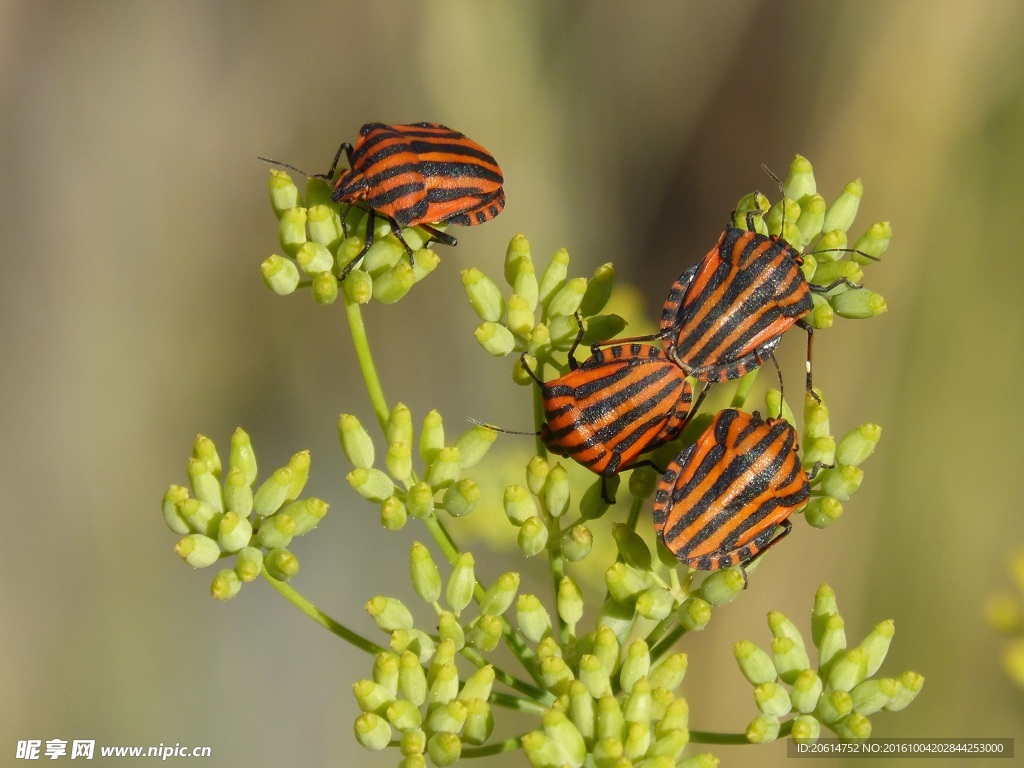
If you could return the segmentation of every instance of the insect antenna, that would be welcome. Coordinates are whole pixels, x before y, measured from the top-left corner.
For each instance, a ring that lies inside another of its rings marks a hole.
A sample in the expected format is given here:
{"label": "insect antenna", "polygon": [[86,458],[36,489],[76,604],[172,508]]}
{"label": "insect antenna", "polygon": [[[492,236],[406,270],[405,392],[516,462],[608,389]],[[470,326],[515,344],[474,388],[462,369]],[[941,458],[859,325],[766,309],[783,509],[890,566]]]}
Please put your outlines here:
{"label": "insect antenna", "polygon": [[538,431],[533,432],[519,431],[515,431],[501,428],[496,426],[476,419],[471,417],[467,417],[467,420],[474,424],[496,432],[515,435],[538,437],[541,433]]}

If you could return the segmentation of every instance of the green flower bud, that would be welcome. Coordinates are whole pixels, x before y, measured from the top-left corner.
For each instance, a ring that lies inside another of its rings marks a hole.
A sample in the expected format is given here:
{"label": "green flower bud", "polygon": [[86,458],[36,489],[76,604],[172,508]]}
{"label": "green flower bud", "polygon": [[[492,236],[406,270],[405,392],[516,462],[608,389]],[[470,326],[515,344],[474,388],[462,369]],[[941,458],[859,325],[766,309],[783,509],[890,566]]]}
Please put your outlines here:
{"label": "green flower bud", "polygon": [[[568,316],[561,315],[552,318],[548,325],[548,335],[552,346],[557,349],[564,350],[570,349],[578,335],[579,329],[579,325],[576,316]],[[532,334],[531,336],[531,342],[533,342]]]}
{"label": "green flower bud", "polygon": [[514,295],[523,299],[531,312],[538,306],[538,283],[533,262],[528,258],[522,258],[517,260],[514,266],[514,273],[511,285]]}
{"label": "green flower bud", "polygon": [[531,557],[543,551],[546,545],[548,537],[548,531],[540,517],[535,516],[528,519],[520,527],[517,538],[517,543],[520,549],[527,557]]}
{"label": "green flower bud", "polygon": [[189,490],[183,486],[171,485],[163,496],[162,511],[165,522],[174,533],[185,534],[192,530],[180,511],[179,503],[189,499]]}
{"label": "green flower bud", "polygon": [[291,501],[298,498],[304,488],[309,476],[309,470],[311,462],[310,452],[306,450],[297,453],[292,456],[286,466],[292,472],[292,476],[289,488],[286,497],[286,501]]}
{"label": "green flower bud", "polygon": [[517,527],[528,520],[537,516],[537,508],[533,498],[527,490],[520,486],[513,485],[506,487],[503,500],[504,510],[510,522]]}
{"label": "green flower bud", "polygon": [[497,437],[497,431],[488,427],[478,425],[461,434],[454,446],[459,450],[462,469],[467,469],[476,465],[485,455]]}
{"label": "green flower bud", "polygon": [[551,470],[551,468],[542,456],[534,456],[529,461],[526,468],[527,486],[531,493],[536,496],[540,496],[544,487],[545,482]]}
{"label": "green flower bud", "polygon": [[217,538],[221,549],[226,552],[234,552],[249,544],[252,534],[252,526],[247,518],[241,517],[233,511],[229,511],[221,517],[218,525]]}
{"label": "green flower bud", "polygon": [[763,744],[769,743],[778,738],[780,726],[780,722],[778,718],[767,714],[761,714],[748,725],[745,736],[750,743]]}
{"label": "green flower bud", "polygon": [[389,743],[391,736],[391,728],[386,720],[373,713],[365,713],[356,719],[354,728],[357,741],[365,748],[372,751],[377,751],[385,748]]}
{"label": "green flower bud", "polygon": [[601,662],[606,672],[610,677],[618,663],[620,648],[615,632],[606,626],[599,626],[594,634],[591,651]]}
{"label": "green flower bud", "polygon": [[610,677],[608,672],[598,657],[588,654],[581,657],[579,663],[579,670],[580,682],[585,686],[591,697],[598,699],[604,696],[610,696],[612,692]]}
{"label": "green flower bud", "polygon": [[358,703],[359,709],[363,712],[384,715],[394,698],[394,693],[384,686],[371,680],[360,680],[352,684],[352,691],[355,695],[355,699]]}
{"label": "green flower bud", "polygon": [[[538,291],[539,300],[546,309],[555,293],[562,288],[566,281],[569,258],[568,252],[563,248],[555,252],[541,276]],[[548,310],[548,317],[554,314]]]}
{"label": "green flower bud", "polygon": [[259,575],[263,566],[263,554],[261,549],[249,546],[241,549],[237,552],[236,557],[235,571],[243,582],[247,583],[256,579]]}
{"label": "green flower bud", "polygon": [[388,305],[395,303],[406,295],[416,281],[416,276],[412,267],[407,261],[401,260],[390,269],[379,274],[370,273],[374,277],[372,286],[373,298],[381,304]]}
{"label": "green flower bud", "polygon": [[287,581],[294,577],[299,571],[299,563],[296,557],[289,550],[282,548],[276,548],[267,552],[264,558],[264,565],[271,577],[279,581]]}
{"label": "green flower bud", "polygon": [[829,615],[826,621],[818,644],[819,652],[819,673],[822,677],[826,677],[831,667],[832,663],[844,653],[846,649],[845,624],[843,619],[838,615]]}
{"label": "green flower bud", "polygon": [[785,688],[777,683],[765,683],[754,687],[754,697],[757,708],[764,714],[779,718],[789,713],[791,709],[790,697]]}
{"label": "green flower bud", "polygon": [[294,258],[300,246],[306,242],[306,229],[307,209],[300,207],[293,207],[283,212],[279,220],[279,238],[281,246],[289,256]]}
{"label": "green flower bud", "polygon": [[586,331],[581,342],[584,346],[589,346],[595,343],[605,341],[616,337],[624,330],[627,324],[624,318],[616,314],[609,314],[605,315],[596,315],[588,318]]}
{"label": "green flower bud", "polygon": [[849,432],[841,439],[836,451],[836,463],[845,466],[858,466],[871,456],[881,436],[881,427],[875,424],[867,423],[860,426]]}
{"label": "green flower bud", "polygon": [[258,516],[265,517],[274,513],[288,500],[292,483],[295,473],[288,467],[278,468],[266,481],[261,484],[254,495],[253,504],[253,510]]}
{"label": "green flower bud", "polygon": [[213,441],[207,437],[198,434],[193,444],[192,458],[202,461],[206,466],[209,472],[216,478],[220,478],[222,473],[222,463]]}
{"label": "green flower bud", "polygon": [[808,242],[821,233],[824,222],[825,213],[827,206],[825,200],[820,195],[812,193],[798,199],[801,212],[795,224],[802,235],[800,244],[801,248]]}
{"label": "green flower bud", "polygon": [[798,674],[810,667],[810,662],[806,651],[802,645],[794,642],[790,637],[775,637],[772,642],[772,653],[775,666],[780,678],[787,683],[792,683]]}
{"label": "green flower bud", "polygon": [[395,487],[393,481],[383,472],[377,469],[356,467],[346,475],[346,479],[353,488],[363,497],[374,502],[382,502],[394,493]]}
{"label": "green flower bud", "polygon": [[627,564],[642,571],[647,571],[651,569],[652,560],[650,551],[643,539],[636,531],[624,524],[618,523],[613,526],[613,534],[620,557]]}
{"label": "green flower bud", "polygon": [[183,537],[174,548],[175,553],[194,568],[202,568],[211,565],[219,559],[221,552],[218,543],[211,538],[200,534],[193,534]]}
{"label": "green flower bud", "polygon": [[[813,277],[813,283],[820,286],[829,285],[837,280],[844,279],[856,284],[860,283],[863,278],[862,268],[857,264],[851,261],[843,259],[825,263],[822,257],[825,253],[819,253],[818,264]],[[840,254],[842,252],[834,251],[832,253]]]}
{"label": "green flower bud", "polygon": [[778,390],[772,388],[767,391],[765,398],[769,417],[774,418],[783,418],[791,424],[795,424],[795,418],[789,406],[782,398],[782,393]]}
{"label": "green flower bud", "polygon": [[494,322],[485,322],[476,329],[475,336],[479,344],[490,354],[497,357],[502,357],[510,353],[515,348],[515,340],[511,331],[507,328]]}
{"label": "green flower bud", "polygon": [[331,270],[334,265],[334,258],[330,251],[322,244],[314,242],[306,242],[301,245],[296,252],[295,259],[301,269],[309,276],[315,276],[320,273]]}
{"label": "green flower bud", "polygon": [[426,700],[427,688],[426,675],[416,654],[406,650],[399,658],[399,691],[404,699],[417,707],[421,706]]}
{"label": "green flower bud", "polygon": [[843,511],[841,503],[830,497],[825,496],[811,499],[803,511],[806,520],[813,527],[820,529],[828,527],[838,520]]}
{"label": "green flower bud", "polygon": [[866,678],[867,673],[868,655],[866,651],[860,648],[853,648],[838,656],[830,666],[827,678],[828,685],[834,690],[843,691],[850,691]]}
{"label": "green flower bud", "polygon": [[814,438],[805,443],[802,461],[807,467],[819,462],[824,465],[830,465],[834,464],[836,447],[835,440],[831,435],[824,437]]}
{"label": "green flower bud", "polygon": [[460,650],[466,645],[465,634],[463,629],[455,615],[448,611],[442,611],[438,617],[438,631],[441,642],[449,640],[453,643],[456,650]]}
{"label": "green flower bud", "polygon": [[435,643],[428,635],[419,630],[398,629],[392,632],[389,645],[393,651],[400,654],[408,651],[414,654],[421,664],[425,664],[434,655]]}
{"label": "green flower bud", "polygon": [[375,657],[372,674],[373,681],[387,690],[392,698],[397,695],[399,674],[399,658],[396,654],[384,651]]}
{"label": "green flower bud", "polygon": [[560,540],[560,549],[565,559],[571,562],[577,562],[585,558],[591,551],[593,544],[593,535],[589,528],[582,524],[577,524],[565,530]]}
{"label": "green flower bud", "polygon": [[427,470],[426,475],[426,482],[435,490],[446,488],[457,481],[461,472],[461,457],[459,449],[455,447],[444,447],[438,454]]}
{"label": "green flower bud", "polygon": [[913,672],[904,672],[899,679],[899,688],[885,708],[887,711],[894,712],[900,711],[910,704],[917,696],[923,687],[924,679],[921,675]]}
{"label": "green flower bud", "polygon": [[813,195],[816,191],[816,185],[813,173],[813,167],[809,160],[801,155],[797,154],[791,163],[783,187],[785,196],[795,200],[799,200],[806,195]]}
{"label": "green flower bud", "polygon": [[[834,592],[828,584],[821,584],[816,592],[814,606],[812,612],[812,640],[815,646],[820,648],[823,635],[827,625],[832,616],[838,616],[838,608]],[[843,647],[845,649],[845,639]]]}
{"label": "green flower bud", "polygon": [[605,580],[611,597],[620,603],[627,605],[633,605],[638,595],[648,587],[648,582],[644,573],[621,562],[616,562],[606,571]]}
{"label": "green flower bud", "polygon": [[442,505],[452,517],[461,517],[467,515],[475,508],[482,494],[480,487],[475,481],[469,478],[464,478],[447,489],[443,496]]}
{"label": "green flower bud", "polygon": [[507,305],[506,327],[514,334],[521,337],[526,337],[532,330],[536,321],[533,310],[526,298],[513,294],[509,299]]}
{"label": "green flower bud", "polygon": [[292,294],[297,287],[300,279],[299,271],[294,262],[278,255],[274,254],[261,263],[261,274],[266,285],[277,294],[282,296]]}
{"label": "green flower bud", "polygon": [[705,628],[711,619],[711,605],[706,601],[700,598],[690,597],[683,602],[677,612],[680,625],[687,631],[699,631]]}
{"label": "green flower bud", "polygon": [[843,739],[865,739],[870,737],[871,733],[871,724],[869,720],[859,713],[854,712],[833,726],[837,736]]}
{"label": "green flower bud", "polygon": [[823,683],[813,670],[805,669],[798,674],[793,682],[790,697],[791,697],[793,711],[810,714],[815,710],[823,689]]}
{"label": "green flower bud", "polygon": [[541,682],[546,689],[559,696],[567,693],[569,685],[574,679],[571,671],[564,660],[556,655],[542,660],[541,665]]}
{"label": "green flower bud", "polygon": [[468,704],[472,700],[477,699],[486,701],[490,695],[495,678],[494,666],[487,665],[477,669],[466,681],[458,695],[458,699]]}
{"label": "green flower bud", "polygon": [[432,250],[424,248],[415,251],[413,259],[412,270],[414,283],[418,283],[435,270],[440,262],[440,258],[438,254]]}
{"label": "green flower bud", "polygon": [[412,458],[411,449],[408,444],[399,442],[389,444],[385,461],[388,471],[392,477],[404,483],[408,483],[412,477]]}
{"label": "green flower bud", "polygon": [[887,620],[877,624],[864,640],[857,646],[866,653],[867,657],[866,675],[869,677],[875,674],[880,667],[886,656],[893,636],[895,632],[893,620]]}
{"label": "green flower bud", "polygon": [[[309,233],[312,243],[306,243],[303,247],[311,244],[317,246],[319,251],[315,265],[310,269],[303,267],[308,274],[333,270],[335,259],[329,249],[337,249],[343,238],[340,215],[334,207],[329,205],[313,205],[308,208],[307,219]],[[302,253],[301,249],[296,258],[302,266]]]}
{"label": "green flower bud", "polygon": [[689,742],[689,735],[687,731],[680,730],[672,732],[661,738],[646,752],[655,762],[645,761],[640,764],[645,768],[676,768],[678,759]]}
{"label": "green flower bud", "polygon": [[688,658],[686,653],[676,653],[669,656],[653,668],[649,676],[650,685],[655,689],[660,688],[673,691],[683,682],[688,665]]}
{"label": "green flower bud", "polygon": [[[347,238],[340,243],[336,252],[335,271],[339,274],[345,270],[355,259],[362,250],[364,243],[364,238],[357,234]],[[345,281],[346,285],[356,272],[362,272],[370,276],[366,269],[366,262],[364,258],[349,274]]]}
{"label": "green flower bud", "polygon": [[863,478],[863,472],[859,467],[851,466],[841,466],[834,469],[827,469],[821,472],[821,489],[823,493],[840,501],[847,501],[861,485]]}
{"label": "green flower bud", "polygon": [[629,487],[629,492],[632,497],[639,499],[645,499],[651,496],[654,492],[660,478],[657,472],[649,467],[640,467],[630,472]]}
{"label": "green flower bud", "polygon": [[270,201],[276,217],[280,218],[284,212],[297,206],[300,202],[297,188],[289,174],[281,170],[271,169],[270,173],[269,184]]}
{"label": "green flower bud", "polygon": [[[538,323],[530,334],[527,343],[530,348],[534,349],[538,349],[550,343],[551,334],[547,325],[543,323]],[[531,357],[532,364],[537,362]],[[531,377],[530,384],[534,383]],[[518,366],[520,361],[516,361]]]}
{"label": "green flower bud", "polygon": [[427,547],[418,542],[414,542],[410,552],[411,580],[415,590],[421,599],[429,604],[433,604],[439,600],[441,592],[441,577],[437,567]]}
{"label": "green flower bud", "polygon": [[656,728],[656,734],[659,738],[663,738],[674,732],[678,731],[687,732],[689,724],[689,709],[686,700],[682,698],[676,698],[667,705],[665,713]]}
{"label": "green flower bud", "polygon": [[400,499],[395,496],[390,496],[381,503],[381,525],[388,530],[395,531],[401,530],[405,526],[407,519],[407,511],[405,506]]}
{"label": "green flower bud", "polygon": [[[755,212],[755,223],[760,223],[763,216],[771,207],[770,203],[765,195],[759,192],[755,192],[746,195],[738,201],[735,207],[735,215],[733,219],[733,226],[744,228],[746,227],[746,212]],[[767,234],[760,227],[756,230],[762,234]]]}
{"label": "green flower bud", "polygon": [[671,593],[663,587],[654,587],[641,592],[638,596],[636,602],[636,612],[645,618],[656,621],[660,621],[668,616],[675,607],[674,599]]}
{"label": "green flower bud", "polygon": [[251,487],[248,483],[242,471],[236,468],[231,468],[228,472],[225,482],[223,493],[224,503],[227,509],[235,512],[241,517],[247,517],[253,510],[253,495]]}
{"label": "green flower bud", "polygon": [[533,731],[524,735],[521,740],[522,747],[531,765],[535,768],[549,768],[560,765],[561,757],[557,746],[543,733],[539,731]]}
{"label": "green flower bud", "polygon": [[[626,693],[632,692],[634,683],[642,678],[646,681],[647,676],[650,671],[651,661],[647,644],[641,640],[636,640],[628,647],[620,671],[619,679],[622,690]],[[648,684],[648,692],[650,687]]]}
{"label": "green flower bud", "polygon": [[541,492],[541,496],[549,514],[554,517],[561,517],[568,510],[570,502],[570,491],[567,470],[559,463],[551,468],[546,478]]}
{"label": "green flower bud", "polygon": [[557,746],[561,759],[558,765],[569,765],[575,768],[581,768],[587,756],[587,750],[582,736],[578,730],[564,713],[555,710],[551,710],[543,716],[544,733]]}
{"label": "green flower bud", "polygon": [[625,747],[620,737],[601,739],[594,746],[593,756],[595,765],[599,768],[623,768],[634,764],[624,754]]}
{"label": "green flower bud", "polygon": [[466,639],[468,644],[483,653],[488,653],[494,650],[501,638],[502,632],[502,625],[500,619],[491,615],[483,614],[469,628]]}
{"label": "green flower bud", "polygon": [[339,290],[339,284],[337,278],[330,272],[324,271],[314,276],[312,283],[312,291],[314,300],[320,305],[325,306],[332,304],[337,298]]}
{"label": "green flower bud", "polygon": [[458,734],[464,726],[468,711],[465,705],[460,701],[454,700],[442,705],[431,709],[427,719],[427,731],[432,732],[446,732]]}
{"label": "green flower bud", "polygon": [[855,219],[863,192],[862,182],[858,179],[847,184],[845,188],[829,207],[826,215],[824,227],[826,231],[837,229],[847,231]]}
{"label": "green flower bud", "polygon": [[370,599],[365,605],[365,609],[375,623],[382,631],[391,632],[397,629],[413,629],[413,619],[411,614],[401,601],[397,599],[378,595]]}
{"label": "green flower bud", "polygon": [[225,601],[230,599],[237,595],[241,588],[242,583],[235,571],[231,569],[221,569],[214,577],[211,583],[211,596],[218,600]]}
{"label": "green flower bud", "polygon": [[468,744],[479,745],[485,743],[493,731],[494,725],[493,715],[489,706],[485,700],[477,698],[466,701],[467,716],[461,739]]}
{"label": "green flower bud", "polygon": [[419,454],[425,465],[429,465],[435,460],[438,454],[444,446],[444,433],[443,420],[438,411],[432,409],[424,418],[419,444]]}
{"label": "green flower bud", "polygon": [[801,744],[806,744],[816,742],[820,735],[820,724],[817,719],[807,713],[794,719],[792,729],[790,735],[794,742]]}
{"label": "green flower bud", "polygon": [[830,297],[829,302],[836,313],[843,317],[854,319],[864,319],[881,315],[887,311],[887,304],[881,295],[867,289],[849,290]]}
{"label": "green flower bud", "polygon": [[416,519],[423,519],[429,516],[433,512],[434,506],[434,491],[427,482],[419,482],[410,487],[406,499],[406,505],[409,515]]}
{"label": "green flower bud", "polygon": [[388,234],[383,237],[377,238],[365,255],[359,268],[370,274],[374,279],[375,284],[386,274],[390,273],[393,279],[398,277],[398,270],[404,267],[403,271],[411,284],[413,280],[412,270],[403,247],[398,242],[395,238]]}
{"label": "green flower bud", "polygon": [[299,501],[293,502],[284,508],[283,513],[287,514],[293,521],[295,525],[294,536],[301,536],[313,530],[325,516],[329,508],[328,504],[320,499],[313,497]]}
{"label": "green flower bud", "polygon": [[593,276],[588,283],[582,300],[580,304],[580,312],[587,317],[596,315],[604,309],[611,297],[616,275],[614,265],[610,261],[598,267],[595,271]]}
{"label": "green flower bud", "polygon": [[360,270],[353,270],[343,282],[343,288],[347,297],[354,303],[361,305],[369,303],[373,296],[373,278],[367,273]]}
{"label": "green flower bud", "polygon": [[814,329],[823,329],[832,327],[835,319],[835,313],[828,300],[817,293],[811,293],[813,309],[806,319],[811,324]]}
{"label": "green flower bud", "polygon": [[404,403],[398,403],[391,409],[385,428],[385,435],[389,444],[401,443],[407,446],[412,446],[414,438],[411,411]]}
{"label": "green flower bud", "polygon": [[552,295],[546,306],[546,317],[551,318],[559,316],[572,316],[579,308],[587,287],[587,280],[583,278],[573,278],[568,281]]}
{"label": "green flower bud", "polygon": [[[849,276],[844,270],[855,268],[859,270],[859,266],[851,262],[836,265],[843,257],[848,245],[846,232],[842,230],[826,230],[817,244],[814,256],[817,266],[813,274],[815,277],[814,281],[823,284],[830,282],[837,277]],[[819,269],[826,269],[823,277],[819,278]],[[827,270],[833,270],[835,275],[829,276]],[[851,274],[858,274],[855,269]]]}
{"label": "green flower bud", "polygon": [[422,714],[419,708],[408,701],[402,700],[398,700],[391,703],[386,710],[387,721],[397,730],[403,732],[420,728],[422,724]]}
{"label": "green flower bud", "polygon": [[423,753],[426,749],[427,736],[421,729],[412,729],[402,734],[400,741],[400,750],[405,759],[399,764],[399,768],[425,768],[425,762],[423,758]]}
{"label": "green flower bud", "polygon": [[569,704],[567,714],[574,725],[587,743],[592,743],[594,736],[596,711],[595,713],[594,701],[585,684],[578,680],[573,680],[568,687]]}
{"label": "green flower bud", "polygon": [[[788,225],[797,221],[800,214],[800,208],[798,203],[794,200],[787,197],[775,203],[771,208],[765,218],[767,226],[769,231],[778,233],[786,240],[792,242],[785,232],[780,232],[784,221]],[[746,225],[744,220],[742,227]]]}
{"label": "green flower bud", "polygon": [[892,699],[900,689],[899,681],[889,678],[880,679],[868,679],[857,685],[851,692],[854,711],[865,716],[873,714],[883,709]]}
{"label": "green flower bud", "polygon": [[702,598],[715,607],[727,604],[736,598],[746,586],[746,581],[740,568],[732,567],[727,569],[714,572],[704,580],[699,590]]}
{"label": "green flower bud", "polygon": [[[878,259],[886,252],[892,237],[892,230],[889,222],[881,222],[872,225],[854,244],[854,249]],[[872,260],[856,253],[852,255],[852,259],[862,264],[869,264]]]}
{"label": "green flower bud", "polygon": [[549,614],[536,596],[529,594],[520,594],[516,601],[516,616],[517,624],[525,637],[533,643],[537,643],[551,631],[551,620]]}
{"label": "green flower bud", "polygon": [[[624,757],[633,764],[644,757],[651,743],[651,730],[649,721],[643,722],[633,722],[628,725],[626,739],[623,745],[624,749]],[[668,768],[674,768],[673,764]]]}
{"label": "green flower bud", "polygon": [[771,682],[775,682],[779,677],[773,661],[769,655],[750,641],[740,641],[734,644],[734,654],[741,672],[748,681],[755,686]]}
{"label": "green flower bud", "polygon": [[527,238],[521,234],[517,234],[510,241],[506,251],[503,274],[506,281],[510,286],[514,285],[518,269],[521,262],[528,262],[532,264],[531,246]]}
{"label": "green flower bud", "polygon": [[455,563],[446,588],[446,601],[455,614],[459,615],[464,608],[471,602],[474,589],[477,584],[474,571],[474,558],[469,552],[460,554]]}
{"label": "green flower bud", "polygon": [[[830,436],[829,412],[824,402],[819,402],[808,392],[804,399],[804,422],[803,439],[805,443],[815,439]],[[815,390],[820,398],[821,393]]]}
{"label": "green flower bud", "polygon": [[461,741],[455,733],[445,732],[437,732],[429,738],[427,744],[427,754],[434,765],[442,768],[458,761],[461,755],[462,746]]}
{"label": "green flower bud", "polygon": [[597,519],[603,516],[610,506],[604,498],[603,489],[607,483],[609,498],[615,498],[619,482],[619,475],[609,478],[600,478],[591,484],[584,493],[579,504],[579,511],[583,519]]}
{"label": "green flower bud", "polygon": [[188,473],[190,484],[195,495],[196,499],[210,506],[217,512],[223,512],[223,501],[219,481],[205,461],[191,457],[188,461]]}
{"label": "green flower bud", "polygon": [[506,572],[500,576],[495,581],[485,592],[480,604],[480,613],[499,616],[505,613],[511,605],[519,588],[520,582],[520,574],[513,572]]}
{"label": "green flower bud", "polygon": [[454,699],[458,691],[459,680],[456,667],[451,661],[432,667],[434,674],[433,680],[428,679],[428,704],[446,703]]}

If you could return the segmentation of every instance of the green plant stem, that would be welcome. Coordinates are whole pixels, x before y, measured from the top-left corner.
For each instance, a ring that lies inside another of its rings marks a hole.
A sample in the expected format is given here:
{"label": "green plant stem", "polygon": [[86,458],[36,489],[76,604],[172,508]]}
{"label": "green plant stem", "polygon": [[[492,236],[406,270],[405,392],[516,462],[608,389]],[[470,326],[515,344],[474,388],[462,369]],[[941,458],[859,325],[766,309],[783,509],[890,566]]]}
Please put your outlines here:
{"label": "green plant stem", "polygon": [[658,663],[672,648],[677,641],[688,631],[683,626],[679,625],[666,634],[663,639],[651,648],[650,652],[651,662],[652,666]]}
{"label": "green plant stem", "polygon": [[358,361],[372,406],[381,428],[385,429],[390,413],[383,390],[374,365],[359,304],[351,300],[343,289],[341,293],[344,300],[350,330]]}
{"label": "green plant stem", "polygon": [[727,733],[700,731],[691,730],[689,733],[689,743],[731,745],[748,745],[751,743],[747,739],[745,733]]}
{"label": "green plant stem", "polygon": [[471,758],[488,756],[516,750],[521,748],[521,737],[513,737],[503,741],[477,747],[468,747],[461,750],[461,758]]}
{"label": "green plant stem", "polygon": [[265,580],[280,594],[301,612],[345,641],[371,655],[376,655],[387,650],[341,624],[317,608],[293,588],[284,582],[274,579],[264,568],[261,572]]}
{"label": "green plant stem", "polygon": [[492,691],[488,700],[492,703],[501,707],[518,711],[541,715],[545,714],[549,708],[543,704],[532,700],[500,692]]}
{"label": "green plant stem", "polygon": [[756,368],[747,373],[740,379],[739,384],[734,394],[730,407],[738,409],[744,409],[760,369]]}
{"label": "green plant stem", "polygon": [[637,497],[633,497],[630,508],[629,515],[626,522],[627,527],[631,530],[635,532],[638,522],[641,510],[645,500]]}

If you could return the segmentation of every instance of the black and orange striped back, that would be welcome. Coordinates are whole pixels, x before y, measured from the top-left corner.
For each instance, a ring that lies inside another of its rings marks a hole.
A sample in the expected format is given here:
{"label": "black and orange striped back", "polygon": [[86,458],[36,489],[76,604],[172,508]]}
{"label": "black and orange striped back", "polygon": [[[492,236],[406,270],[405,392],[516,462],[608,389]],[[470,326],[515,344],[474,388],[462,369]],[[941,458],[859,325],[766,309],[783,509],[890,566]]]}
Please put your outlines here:
{"label": "black and orange striped back", "polygon": [[727,408],[720,412],[694,445],[681,452],[669,466],[656,490],[654,505],[654,524],[659,536],[680,561],[699,570],[715,570],[749,561],[770,544],[778,525],[788,525],[787,518],[809,500],[809,479],[799,460],[796,430],[783,419],[761,419],[758,415]]}
{"label": "black and orange striped back", "polygon": [[638,456],[675,438],[684,426],[693,394],[682,370],[657,347],[634,343],[603,347],[576,369],[557,379],[544,384],[542,390],[543,406],[547,423],[542,427],[541,437],[552,452],[573,459],[602,476],[611,476],[631,466]]}
{"label": "black and orange striped back", "polygon": [[813,309],[809,286],[800,270],[802,256],[785,240],[730,226],[698,265],[687,270],[674,284],[664,305],[661,326],[668,353],[687,373],[702,381],[719,382],[736,378],[761,364],[778,344],[783,333]]}

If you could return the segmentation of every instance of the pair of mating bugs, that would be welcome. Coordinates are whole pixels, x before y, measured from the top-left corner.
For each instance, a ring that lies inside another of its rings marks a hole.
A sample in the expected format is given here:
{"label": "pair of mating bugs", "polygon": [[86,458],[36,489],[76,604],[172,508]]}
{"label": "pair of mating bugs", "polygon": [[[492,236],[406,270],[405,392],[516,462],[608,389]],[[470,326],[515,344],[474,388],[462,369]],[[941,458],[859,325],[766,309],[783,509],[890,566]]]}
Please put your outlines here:
{"label": "pair of mating bugs", "polygon": [[[770,360],[785,331],[796,324],[808,333],[806,388],[813,395],[811,369],[812,327],[803,319],[812,309],[811,291],[828,292],[845,279],[824,287],[809,284],[801,274],[802,255],[781,237],[756,233],[753,213],[746,214],[747,229],[729,226],[701,263],[685,271],[673,285],[664,305],[659,333],[653,337],[611,341],[591,348],[593,355],[581,365],[574,358],[584,327],[569,352],[570,373],[545,383],[524,363],[524,367],[541,387],[546,420],[539,435],[552,452],[577,461],[603,477],[652,462],[637,457],[678,437],[712,384],[734,379]],[[789,515],[808,501],[810,478],[799,461],[796,431],[785,421],[729,409],[720,412],[698,440],[679,454],[663,474],[655,493],[654,520],[658,535],[679,560],[696,569],[714,570],[751,561],[790,531]],[[503,176],[493,156],[466,136],[437,123],[390,125],[373,123],[362,126],[356,146],[341,144],[328,173],[315,176],[333,183],[332,200],[368,210],[363,248],[341,273],[343,280],[373,244],[375,217],[384,218],[412,258],[400,228],[418,226],[439,242],[455,246],[455,238],[434,226],[441,223],[476,225],[494,218],[504,208]],[[687,375],[705,383],[695,404]],[[350,166],[333,178],[343,151]],[[639,343],[659,339],[664,348]]]}
{"label": "pair of mating bugs", "polygon": [[[753,213],[746,214],[747,230],[730,225],[700,263],[684,272],[673,285],[665,302],[658,335],[595,344],[590,358],[580,365],[572,356],[582,337],[583,326],[569,355],[570,372],[552,382],[542,382],[523,360],[524,367],[540,385],[546,421],[539,435],[552,452],[577,461],[603,477],[652,462],[637,457],[678,437],[712,384],[738,378],[773,357],[784,332],[796,324],[808,333],[806,388],[812,395],[811,358],[812,327],[803,319],[813,308],[811,292],[827,292],[842,283],[859,288],[845,279],[823,286],[809,284],[801,272],[802,255],[781,237],[756,233]],[[796,431],[787,421],[730,409],[719,412],[704,433],[671,462],[656,488],[653,519],[659,537],[681,562],[696,569],[713,570],[750,562],[791,531],[790,515],[808,501],[815,467],[809,476],[800,463]],[[695,404],[687,375],[705,383]],[[660,339],[661,347],[640,343]]]}

